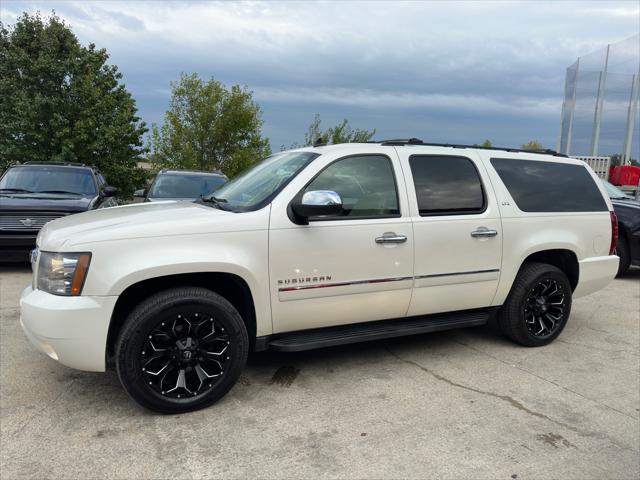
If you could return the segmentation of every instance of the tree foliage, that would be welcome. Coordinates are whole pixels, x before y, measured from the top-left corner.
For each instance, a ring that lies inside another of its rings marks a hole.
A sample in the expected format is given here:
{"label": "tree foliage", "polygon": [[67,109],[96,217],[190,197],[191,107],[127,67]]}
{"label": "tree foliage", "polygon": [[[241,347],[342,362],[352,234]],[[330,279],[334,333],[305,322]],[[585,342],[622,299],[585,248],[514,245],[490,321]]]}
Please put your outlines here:
{"label": "tree foliage", "polygon": [[521,149],[530,151],[543,150],[545,149],[544,145],[540,142],[537,140],[531,140],[521,146]]}
{"label": "tree foliage", "polygon": [[182,73],[178,81],[171,83],[172,95],[162,126],[153,125],[150,143],[152,157],[164,166],[205,170],[220,170],[230,177],[267,156],[271,153],[268,140],[262,137],[261,130],[263,124],[260,107],[254,102],[252,92],[235,84],[229,88],[213,78],[205,81],[196,74],[187,75]]}
{"label": "tree foliage", "polygon": [[31,15],[24,13],[13,26],[0,23],[0,171],[13,162],[42,161],[80,162],[94,165],[101,169],[111,184],[129,193],[144,177],[144,172],[135,166],[144,150],[142,136],[147,129],[136,114],[135,102],[120,81],[122,77],[115,66],[106,64],[109,57],[105,49],[96,49],[94,44],[83,47],[68,26],[54,14],[44,20],[39,14]]}
{"label": "tree foliage", "polygon": [[[371,141],[377,130],[368,130],[353,128],[349,125],[348,119],[344,119],[340,124],[322,131],[321,124],[322,122],[319,114],[316,114],[313,121],[309,126],[304,138],[303,146],[311,146],[319,140],[321,143],[328,144],[353,143],[364,142]],[[296,148],[301,145],[295,143],[289,148]]]}
{"label": "tree foliage", "polygon": [[480,145],[476,144],[472,145],[475,147],[489,148],[493,148],[493,144],[492,143],[489,139],[485,139],[485,141],[481,144]]}

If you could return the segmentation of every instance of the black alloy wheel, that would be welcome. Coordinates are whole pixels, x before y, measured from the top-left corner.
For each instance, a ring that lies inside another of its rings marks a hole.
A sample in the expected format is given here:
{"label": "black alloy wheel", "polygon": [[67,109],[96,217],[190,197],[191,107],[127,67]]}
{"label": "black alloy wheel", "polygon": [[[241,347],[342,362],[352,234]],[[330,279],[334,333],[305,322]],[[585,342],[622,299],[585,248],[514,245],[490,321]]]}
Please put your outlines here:
{"label": "black alloy wheel", "polygon": [[514,281],[510,291],[504,303],[497,314],[497,323],[503,334],[512,340],[522,345],[535,347],[549,344],[560,334],[566,325],[570,315],[572,302],[572,290],[571,285],[565,273],[555,266],[549,264],[534,262],[528,262],[523,264]]}
{"label": "black alloy wheel", "polygon": [[249,340],[244,320],[231,303],[221,296],[207,289],[199,287],[179,287],[160,292],[145,299],[132,310],[121,329],[116,345],[116,367],[119,379],[128,394],[142,406],[161,413],[180,413],[200,409],[210,405],[224,396],[238,380],[246,361],[249,348]]}
{"label": "black alloy wheel", "polygon": [[173,398],[194,397],[205,393],[221,380],[225,373],[232,349],[231,341],[223,326],[215,323],[214,318],[204,312],[190,311],[185,309],[171,318],[166,318],[158,323],[150,332],[141,352],[142,373],[153,390],[163,396]]}
{"label": "black alloy wheel", "polygon": [[565,302],[566,298],[563,287],[559,282],[553,279],[547,278],[538,283],[530,292],[524,307],[525,322],[530,333],[535,336],[541,338],[551,336],[562,323],[564,318]]}

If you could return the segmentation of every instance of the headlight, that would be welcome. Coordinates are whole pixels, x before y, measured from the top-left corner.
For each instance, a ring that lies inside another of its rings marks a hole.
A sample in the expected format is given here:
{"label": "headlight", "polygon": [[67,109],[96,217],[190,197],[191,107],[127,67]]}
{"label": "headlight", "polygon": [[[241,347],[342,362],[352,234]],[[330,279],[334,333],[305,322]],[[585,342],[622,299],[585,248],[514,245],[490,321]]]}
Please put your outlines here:
{"label": "headlight", "polygon": [[46,292],[57,295],[72,296],[80,295],[88,269],[91,257],[91,253],[62,253],[40,252],[40,258],[37,271],[37,288]]}

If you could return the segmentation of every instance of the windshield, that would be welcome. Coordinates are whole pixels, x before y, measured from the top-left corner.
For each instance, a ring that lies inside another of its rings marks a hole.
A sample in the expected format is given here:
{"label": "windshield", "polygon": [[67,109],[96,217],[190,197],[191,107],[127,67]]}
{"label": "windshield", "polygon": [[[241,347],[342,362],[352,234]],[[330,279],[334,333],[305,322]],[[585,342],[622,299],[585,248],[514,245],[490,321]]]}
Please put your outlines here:
{"label": "windshield", "polygon": [[204,174],[200,175],[191,173],[187,174],[173,173],[167,173],[165,174],[159,174],[150,189],[148,197],[153,198],[176,198],[195,199],[210,194],[226,182],[226,178],[222,176],[216,175]]}
{"label": "windshield", "polygon": [[616,187],[607,181],[601,180],[604,186],[607,193],[611,199],[632,199],[634,198],[626,194],[621,190]]}
{"label": "windshield", "polygon": [[15,193],[19,194],[30,193],[50,193],[69,194],[85,196],[94,196],[97,194],[94,177],[89,169],[68,167],[38,166],[19,166],[11,168],[7,171],[0,181],[0,193]]}
{"label": "windshield", "polygon": [[237,177],[230,181],[212,195],[216,199],[223,202],[231,209],[239,211],[246,211],[261,208],[267,204],[306,166],[320,154],[309,152],[284,152],[272,155]]}

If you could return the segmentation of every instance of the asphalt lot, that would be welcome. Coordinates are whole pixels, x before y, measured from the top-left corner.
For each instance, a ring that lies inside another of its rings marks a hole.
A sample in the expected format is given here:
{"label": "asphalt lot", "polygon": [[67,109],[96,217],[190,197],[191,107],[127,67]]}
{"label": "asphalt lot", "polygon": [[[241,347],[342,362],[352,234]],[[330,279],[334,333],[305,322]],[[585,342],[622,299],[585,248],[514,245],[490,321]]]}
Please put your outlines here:
{"label": "asphalt lot", "polygon": [[18,296],[31,277],[27,267],[0,266],[0,478],[25,478],[413,478],[562,478],[567,479],[640,478],[640,269],[636,269],[601,292],[575,301],[569,324],[555,344],[534,350],[515,346],[484,327],[296,354],[259,353],[252,357],[240,383],[218,404],[201,412],[175,416],[159,416],[141,409],[126,396],[113,372],[105,374],[80,372],[63,367],[35,350],[23,335],[19,325]]}

